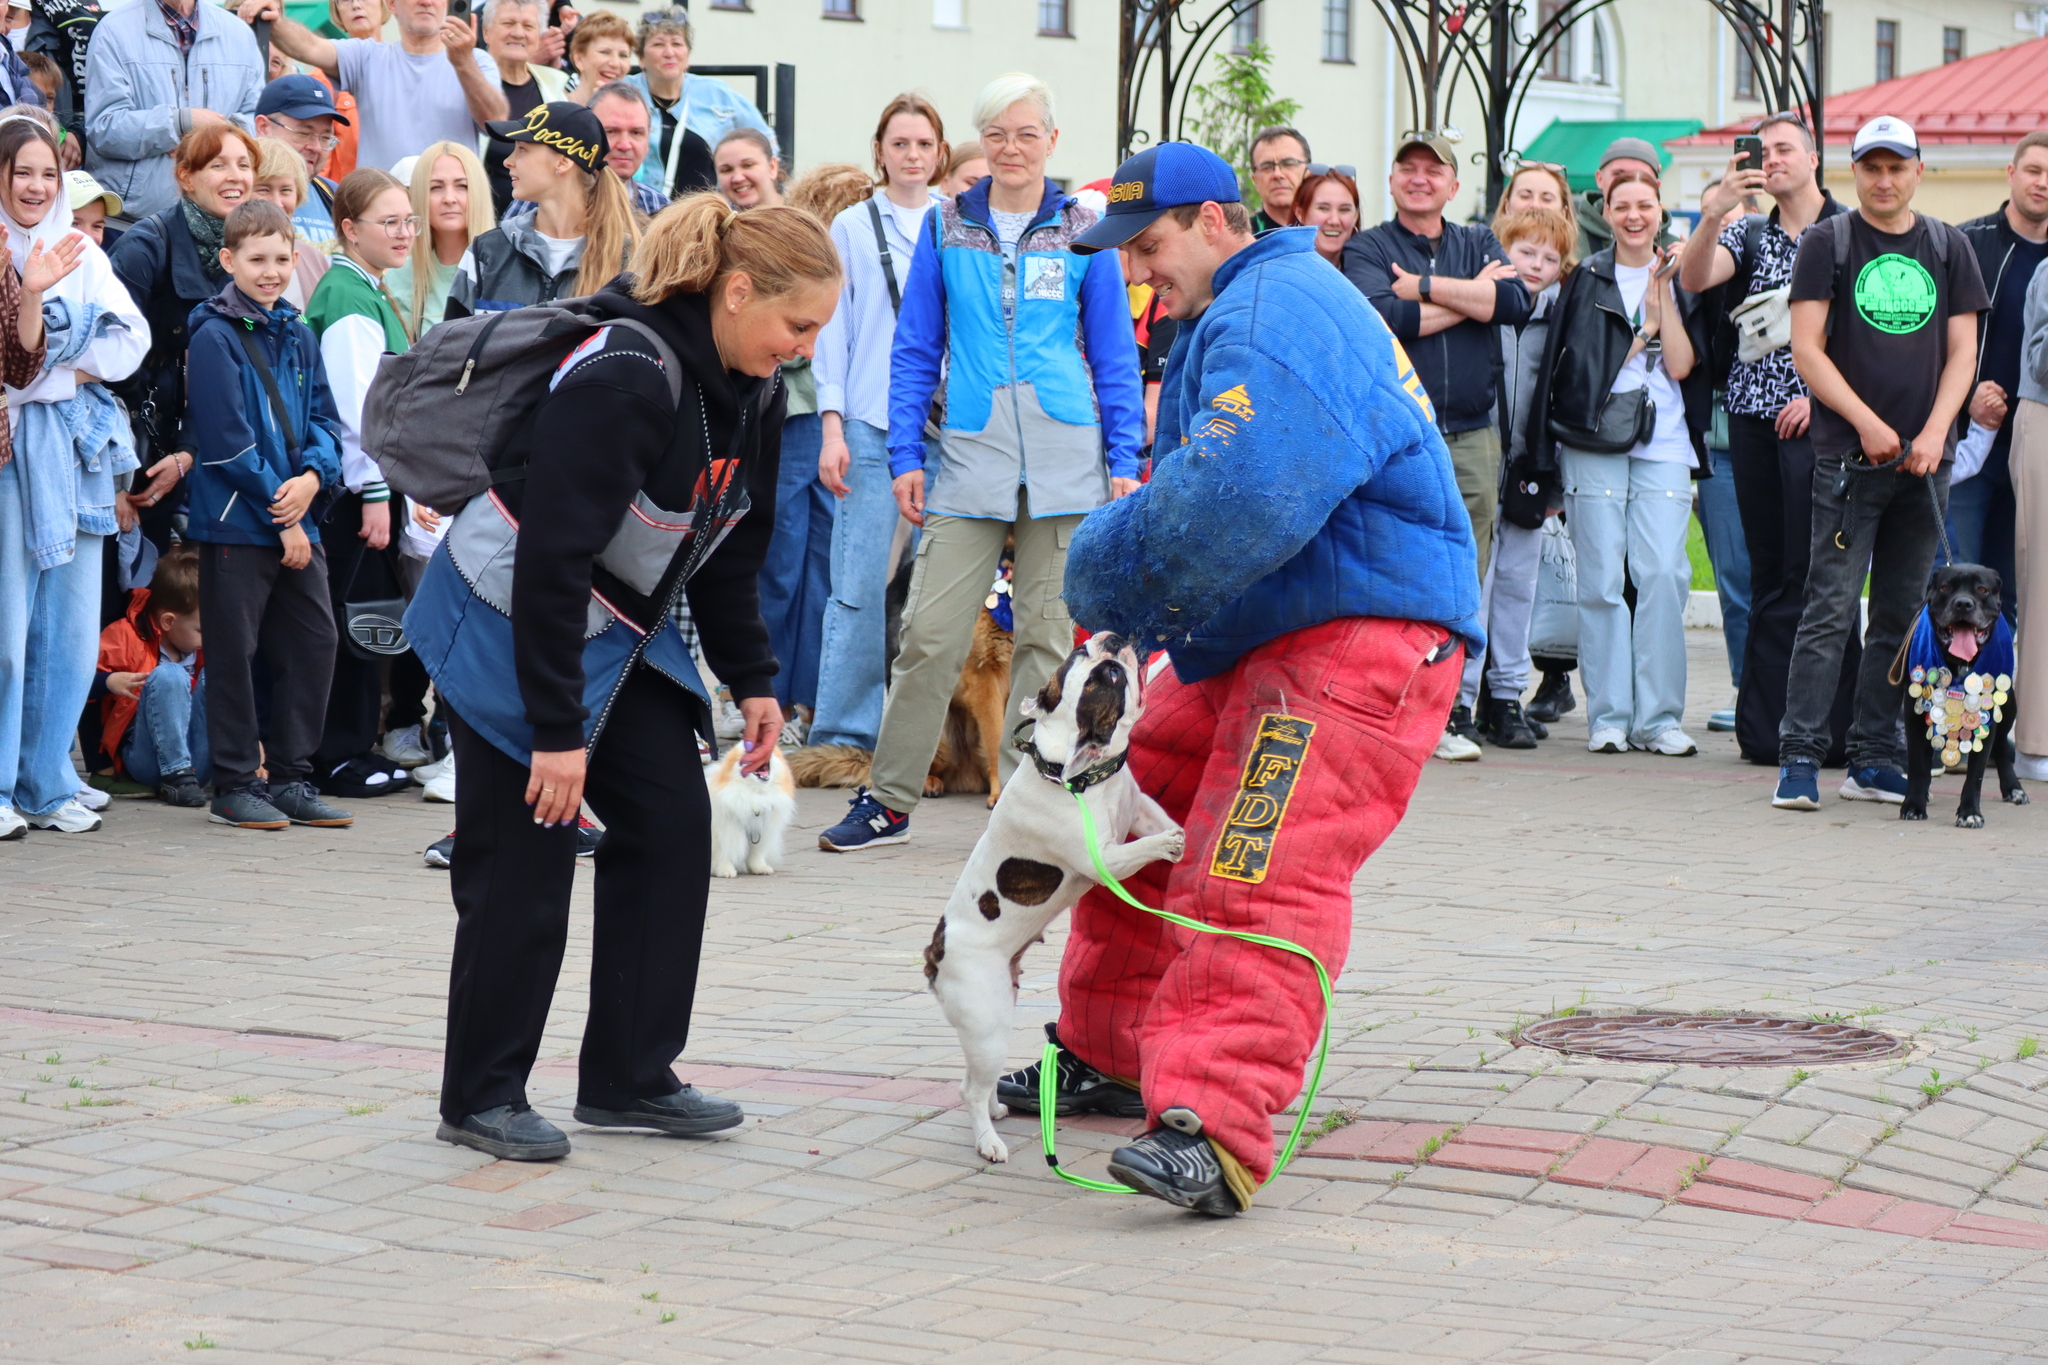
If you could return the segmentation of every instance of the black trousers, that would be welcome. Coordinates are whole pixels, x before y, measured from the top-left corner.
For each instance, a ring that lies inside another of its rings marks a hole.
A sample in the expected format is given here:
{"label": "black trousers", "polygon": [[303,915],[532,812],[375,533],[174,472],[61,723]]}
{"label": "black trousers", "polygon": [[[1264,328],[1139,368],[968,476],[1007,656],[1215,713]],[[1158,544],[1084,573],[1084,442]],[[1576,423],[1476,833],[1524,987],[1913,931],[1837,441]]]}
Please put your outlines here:
{"label": "black trousers", "polygon": [[[1777,766],[1793,646],[1805,602],[1814,514],[1813,477],[1815,453],[1809,436],[1780,440],[1771,419],[1729,415],[1729,455],[1751,571],[1750,624],[1736,709],[1736,736],[1740,753],[1751,762]],[[1847,735],[1853,716],[1855,683],[1862,656],[1861,631],[1852,631],[1845,647],[1838,684],[1829,717],[1830,742],[1825,766],[1842,766],[1847,760]]]}
{"label": "black trousers", "polygon": [[[327,568],[322,545],[315,544],[309,565],[297,570],[283,568],[280,547],[231,544],[199,544],[201,620],[204,633],[209,742],[212,750],[215,789],[223,793],[255,782],[258,766],[266,766],[270,783],[307,780],[312,773],[311,756],[321,736],[336,645],[336,631],[328,599]],[[271,680],[267,749],[259,747],[259,721],[252,667],[260,649]]]}
{"label": "black trousers", "polygon": [[[628,678],[590,760],[584,795],[607,831],[595,855],[593,952],[588,1013],[581,1051],[578,1102],[606,1108],[679,1090],[671,1065],[685,1046],[697,975],[709,884],[710,807],[697,747],[698,702],[674,683],[643,666]],[[450,725],[457,762],[457,840],[450,880],[458,916],[452,963],[441,1114],[449,1121],[525,1099],[525,1083],[537,1054],[564,952],[575,871],[576,829],[538,827],[523,797],[531,772],[476,733],[450,707]]]}
{"label": "black trousers", "polygon": [[[313,760],[322,777],[352,759],[368,754],[381,736],[380,725],[383,689],[382,660],[362,658],[338,639],[322,737]],[[392,598],[401,595],[396,576],[390,566],[390,552],[371,551],[360,537],[363,501],[359,494],[346,493],[337,499],[322,526],[323,543],[328,551],[328,586],[332,616],[339,626],[345,619],[344,602]]]}

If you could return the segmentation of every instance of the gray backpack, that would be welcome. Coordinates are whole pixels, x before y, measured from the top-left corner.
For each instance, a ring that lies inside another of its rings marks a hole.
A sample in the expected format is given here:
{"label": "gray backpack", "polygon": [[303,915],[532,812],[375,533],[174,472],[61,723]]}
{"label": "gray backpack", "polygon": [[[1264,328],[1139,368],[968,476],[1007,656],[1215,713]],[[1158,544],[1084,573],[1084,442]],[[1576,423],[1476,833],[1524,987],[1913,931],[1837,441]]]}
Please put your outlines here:
{"label": "gray backpack", "polygon": [[524,477],[523,467],[508,463],[515,437],[529,426],[556,370],[575,348],[604,326],[626,327],[644,339],[667,375],[672,403],[681,402],[682,370],[670,347],[645,323],[601,315],[587,297],[482,314],[436,324],[408,352],[386,355],[363,402],[361,447],[376,458],[391,488],[447,516],[493,485]]}

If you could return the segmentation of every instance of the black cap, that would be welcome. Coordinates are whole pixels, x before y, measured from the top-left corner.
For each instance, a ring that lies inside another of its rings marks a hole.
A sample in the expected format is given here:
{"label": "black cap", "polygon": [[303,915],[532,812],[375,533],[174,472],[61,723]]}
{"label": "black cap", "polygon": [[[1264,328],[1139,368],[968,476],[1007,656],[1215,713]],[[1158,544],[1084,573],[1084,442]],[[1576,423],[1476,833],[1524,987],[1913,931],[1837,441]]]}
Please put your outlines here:
{"label": "black cap", "polygon": [[509,141],[534,143],[548,147],[574,161],[587,172],[594,173],[603,165],[609,153],[608,139],[597,116],[584,106],[566,101],[556,101],[534,106],[523,118],[491,121],[485,125],[492,135]]}

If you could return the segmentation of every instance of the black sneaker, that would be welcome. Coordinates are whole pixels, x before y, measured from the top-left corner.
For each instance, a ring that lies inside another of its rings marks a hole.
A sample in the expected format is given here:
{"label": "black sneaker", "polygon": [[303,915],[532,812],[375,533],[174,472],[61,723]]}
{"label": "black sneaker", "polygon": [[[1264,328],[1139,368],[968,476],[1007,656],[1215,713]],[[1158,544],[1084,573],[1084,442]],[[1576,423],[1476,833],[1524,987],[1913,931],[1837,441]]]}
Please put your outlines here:
{"label": "black sneaker", "polygon": [[1240,1211],[1237,1199],[1226,1184],[1220,1162],[1206,1139],[1160,1126],[1112,1154],[1107,1167],[1111,1177],[1140,1192],[1188,1210],[1219,1217],[1236,1216]]}
{"label": "black sneaker", "polygon": [[643,1128],[678,1136],[704,1136],[742,1125],[745,1116],[739,1105],[707,1094],[685,1084],[680,1090],[669,1095],[636,1100],[619,1109],[605,1109],[578,1103],[572,1112],[576,1120],[589,1126]]}
{"label": "black sneaker", "polygon": [[1537,737],[1524,717],[1520,703],[1512,698],[1495,698],[1488,703],[1486,713],[1485,738],[1498,747],[1520,750],[1534,749],[1537,744]]}
{"label": "black sneaker", "polygon": [[216,793],[210,805],[209,821],[246,829],[279,830],[287,828],[291,822],[288,816],[270,802],[267,784],[259,782],[223,793]]}
{"label": "black sneaker", "polygon": [[1446,729],[1476,746],[1481,742],[1482,735],[1473,718],[1471,707],[1457,705],[1452,708],[1448,718]]}
{"label": "black sneaker", "polygon": [[325,776],[318,779],[318,787],[321,794],[342,799],[360,800],[389,795],[412,786],[412,779],[407,770],[381,755],[373,753],[359,756],[338,766]]}
{"label": "black sneaker", "polygon": [[908,815],[895,812],[886,807],[863,786],[850,801],[849,811],[841,821],[820,835],[818,842],[821,851],[846,852],[868,847],[906,842],[908,837]]}
{"label": "black sneaker", "polygon": [[349,812],[327,805],[308,781],[282,783],[271,793],[270,803],[294,824],[331,828],[340,828],[352,825],[354,817]]}
{"label": "black sneaker", "polygon": [[455,849],[456,834],[452,832],[448,835],[430,845],[423,854],[424,863],[428,868],[445,869],[451,868]]}
{"label": "black sneaker", "polygon": [[1545,672],[1537,692],[1526,709],[1527,718],[1546,724],[1553,723],[1577,707],[1568,672]]}
{"label": "black sneaker", "polygon": [[[1098,1113],[1121,1118],[1143,1118],[1147,1111],[1140,1092],[1108,1078],[1059,1044],[1055,1024],[1045,1024],[1046,1038],[1057,1046],[1055,1113],[1061,1117],[1081,1113]],[[998,1078],[997,1099],[1015,1112],[1040,1113],[1040,1090],[1041,1061]]]}
{"label": "black sneaker", "polygon": [[501,1106],[465,1117],[460,1124],[452,1125],[444,1120],[439,1124],[436,1135],[439,1140],[472,1148],[502,1159],[521,1161],[541,1161],[567,1156],[570,1151],[570,1143],[563,1131],[523,1103]]}
{"label": "black sneaker", "polygon": [[606,832],[587,817],[579,814],[577,829],[577,858],[593,857]]}
{"label": "black sneaker", "polygon": [[183,808],[200,808],[207,804],[206,793],[194,770],[187,769],[163,775],[159,782],[158,793],[162,800],[173,806]]}

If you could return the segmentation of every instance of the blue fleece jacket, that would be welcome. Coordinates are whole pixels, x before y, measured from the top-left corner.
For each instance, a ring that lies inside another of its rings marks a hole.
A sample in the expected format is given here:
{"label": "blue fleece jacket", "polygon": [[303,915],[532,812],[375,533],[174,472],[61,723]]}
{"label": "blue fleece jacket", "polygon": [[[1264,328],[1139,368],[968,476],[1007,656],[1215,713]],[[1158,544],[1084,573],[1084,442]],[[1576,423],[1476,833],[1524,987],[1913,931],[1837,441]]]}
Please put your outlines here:
{"label": "blue fleece jacket", "polygon": [[1475,545],[1445,445],[1412,364],[1358,290],[1314,251],[1311,230],[1271,231],[1226,260],[1213,276],[1214,301],[1193,324],[1182,323],[1159,394],[1153,479],[1135,493],[1089,514],[1072,537],[1063,596],[1076,620],[1093,631],[1110,630],[1169,650],[1178,676],[1192,682],[1225,671],[1245,652],[1290,631],[1353,615],[1439,623],[1476,649],[1483,648]]}
{"label": "blue fleece jacket", "polygon": [[[189,321],[187,430],[195,447],[195,467],[189,481],[189,539],[204,543],[278,545],[279,531],[267,510],[282,482],[310,469],[327,491],[341,483],[339,424],[315,337],[284,300],[267,312],[246,298],[230,281],[219,294],[193,309]],[[275,378],[300,447],[296,462],[291,456],[262,381],[237,332],[252,331]],[[316,519],[309,515],[300,524],[314,543],[320,540]]]}

